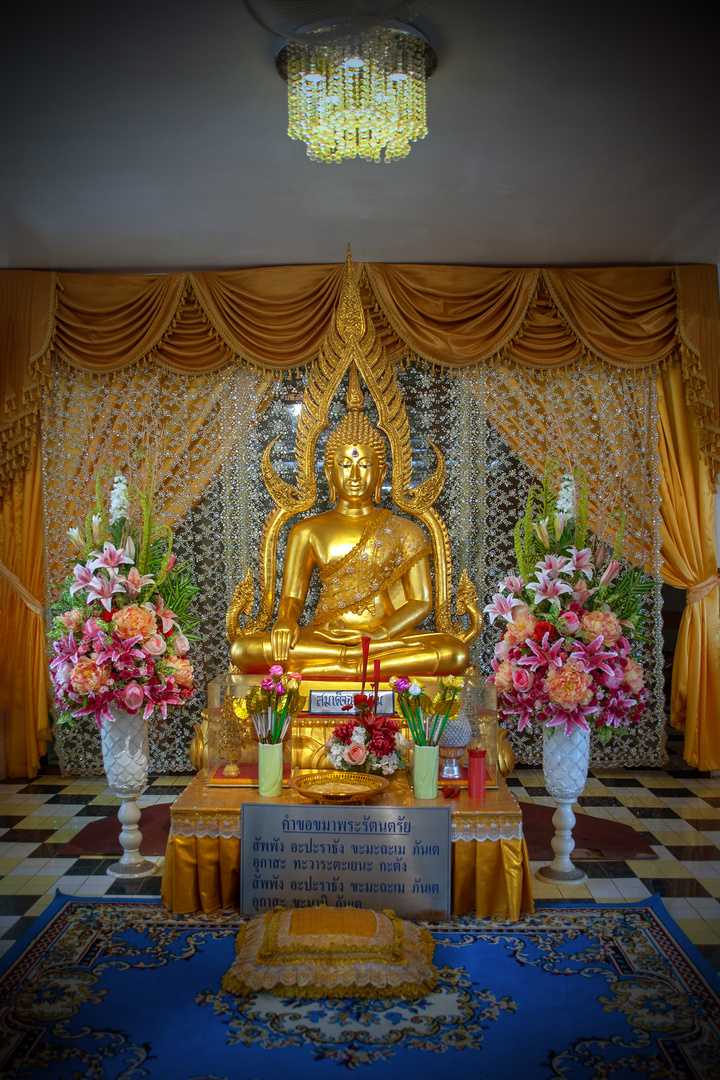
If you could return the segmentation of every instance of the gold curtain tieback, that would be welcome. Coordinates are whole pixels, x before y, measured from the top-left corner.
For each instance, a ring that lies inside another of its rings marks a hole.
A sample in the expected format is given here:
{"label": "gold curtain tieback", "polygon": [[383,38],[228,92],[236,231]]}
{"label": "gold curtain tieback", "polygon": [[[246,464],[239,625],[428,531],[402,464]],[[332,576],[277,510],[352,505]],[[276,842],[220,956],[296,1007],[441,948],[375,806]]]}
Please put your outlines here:
{"label": "gold curtain tieback", "polygon": [[0,560],[0,577],[4,578],[13,590],[24,602],[28,608],[40,617],[44,617],[44,607],[26,588],[15,574]]}
{"label": "gold curtain tieback", "polygon": [[718,576],[716,575],[706,579],[700,583],[696,585],[688,587],[686,591],[686,603],[695,603],[700,601],[706,597],[718,584]]}

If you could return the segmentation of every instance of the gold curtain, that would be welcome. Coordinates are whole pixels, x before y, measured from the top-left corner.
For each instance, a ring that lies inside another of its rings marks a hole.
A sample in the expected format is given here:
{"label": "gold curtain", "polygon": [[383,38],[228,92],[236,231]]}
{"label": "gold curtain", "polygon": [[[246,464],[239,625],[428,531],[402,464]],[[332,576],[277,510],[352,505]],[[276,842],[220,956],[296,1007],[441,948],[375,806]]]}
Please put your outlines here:
{"label": "gold curtain", "polygon": [[[5,493],[3,548],[10,542],[15,577],[38,599],[41,595],[40,467],[36,456],[42,381],[48,379],[48,359],[52,353],[74,367],[106,375],[148,360],[184,374],[211,372],[236,359],[277,372],[312,361],[339,296],[342,265],[265,268],[217,273],[154,275],[93,275],[0,270],[0,482]],[[548,379],[557,366],[590,360],[628,368],[671,362],[683,374],[661,427],[667,446],[673,446],[673,434],[665,429],[675,411],[696,434],[698,448],[714,479],[720,465],[720,324],[715,266],[549,270],[371,264],[361,269],[370,308],[393,359],[412,353],[424,361],[452,368],[502,362],[534,366]],[[28,629],[24,676],[10,667],[15,685],[29,688],[26,708],[12,711],[12,746],[26,746],[25,767],[30,775],[37,766],[37,732],[44,730],[44,680]],[[676,689],[686,702],[686,736],[692,730],[688,747],[702,769],[717,760],[718,720],[695,683],[703,669],[688,665],[686,690],[678,681]],[[698,584],[695,573],[709,571],[709,543],[703,541],[702,554],[681,573],[672,549],[664,551],[670,579]],[[712,627],[708,618],[691,640],[708,673],[712,667]],[[684,482],[696,467],[681,453],[677,466]],[[218,467],[208,449],[200,477]],[[15,604],[7,577],[3,585],[3,603]],[[196,431],[188,433],[188,446],[201,435],[202,415]],[[709,601],[698,601],[691,609],[702,613]],[[687,627],[698,618],[687,615]]]}
{"label": "gold curtain", "polygon": [[687,590],[687,604],[682,616],[675,652],[671,693],[671,724],[685,733],[684,756],[688,763],[703,770],[720,769],[720,620],[718,600],[718,582],[713,511],[714,492],[709,469],[700,454],[698,429],[689,416],[685,404],[681,370],[677,365],[664,370],[659,381],[659,415],[663,536],[663,579],[671,585]]}
{"label": "gold curtain", "polygon": [[40,757],[46,752],[46,741],[50,739],[47,702],[48,680],[45,646],[44,619],[44,586],[42,534],[42,475],[39,447],[36,440],[30,448],[26,470],[17,473],[2,502],[2,518],[0,524],[0,624],[3,628],[0,638],[0,732],[4,740],[7,754],[6,769],[9,777],[34,777],[39,770]]}

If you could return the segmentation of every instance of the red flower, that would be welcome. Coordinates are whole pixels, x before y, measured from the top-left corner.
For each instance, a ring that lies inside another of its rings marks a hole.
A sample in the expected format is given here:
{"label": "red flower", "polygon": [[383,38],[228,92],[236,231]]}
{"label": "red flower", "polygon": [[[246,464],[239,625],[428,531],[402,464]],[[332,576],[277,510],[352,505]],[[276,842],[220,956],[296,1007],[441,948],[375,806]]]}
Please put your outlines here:
{"label": "red flower", "polygon": [[549,634],[549,641],[552,642],[558,637],[557,632],[553,624],[546,621],[538,621],[532,635],[533,640],[541,644],[545,633]]}

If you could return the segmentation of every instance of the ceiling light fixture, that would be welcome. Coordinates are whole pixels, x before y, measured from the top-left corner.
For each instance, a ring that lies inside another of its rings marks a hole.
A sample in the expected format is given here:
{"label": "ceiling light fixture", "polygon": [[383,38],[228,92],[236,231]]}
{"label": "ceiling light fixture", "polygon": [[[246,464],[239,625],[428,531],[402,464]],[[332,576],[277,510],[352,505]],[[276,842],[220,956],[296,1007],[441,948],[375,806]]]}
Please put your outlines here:
{"label": "ceiling light fixture", "polygon": [[[312,160],[337,163],[356,157],[375,162],[400,160],[409,154],[411,143],[427,135],[425,82],[435,70],[437,59],[435,52],[419,31],[405,24],[388,21],[378,25],[365,27],[327,41],[327,25],[303,28],[303,41],[287,41],[275,58],[277,69],[288,85],[289,137],[307,142],[307,154]],[[313,44],[311,38],[314,31],[325,34],[324,43]]]}

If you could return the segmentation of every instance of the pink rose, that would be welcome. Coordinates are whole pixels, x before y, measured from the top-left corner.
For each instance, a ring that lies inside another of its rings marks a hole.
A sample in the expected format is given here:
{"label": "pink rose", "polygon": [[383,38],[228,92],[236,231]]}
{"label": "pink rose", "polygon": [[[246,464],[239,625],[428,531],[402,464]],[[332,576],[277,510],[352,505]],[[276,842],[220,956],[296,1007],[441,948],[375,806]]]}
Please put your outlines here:
{"label": "pink rose", "polygon": [[84,621],[82,612],[76,609],[72,609],[57,617],[57,621],[66,629],[72,633],[82,627]]}
{"label": "pink rose", "polygon": [[136,605],[129,605],[116,612],[114,616],[116,631],[121,638],[128,639],[139,635],[145,641],[157,633],[157,621],[153,612]]}
{"label": "pink rose", "polygon": [[299,685],[302,681],[303,677],[301,673],[292,672],[288,674],[288,678],[294,680]]}
{"label": "pink rose", "polygon": [[269,675],[279,679],[283,674],[283,667],[278,664],[274,664],[269,670]]}
{"label": "pink rose", "polygon": [[142,688],[135,682],[130,682],[124,689],[121,694],[121,700],[127,711],[134,714],[142,705],[144,698],[144,693]]}
{"label": "pink rose", "polygon": [[558,628],[562,633],[574,635],[579,631],[581,625],[579,616],[573,611],[564,611],[559,617],[557,621]]}
{"label": "pink rose", "polygon": [[102,631],[106,628],[100,624],[93,616],[86,621],[83,630],[83,637],[89,641],[95,638]]}
{"label": "pink rose", "polygon": [[190,644],[187,638],[182,634],[178,634],[173,638],[172,645],[177,656],[185,656],[189,650]]}
{"label": "pink rose", "polygon": [[363,764],[367,757],[367,750],[361,743],[352,743],[347,746],[343,752],[343,759],[347,764],[359,766]]}
{"label": "pink rose", "polygon": [[160,634],[155,634],[143,642],[143,648],[148,655],[155,657],[161,656],[166,650],[166,643]]}
{"label": "pink rose", "polygon": [[410,680],[404,676],[397,677],[393,677],[391,681],[394,691],[401,694],[408,691],[410,684]]}
{"label": "pink rose", "polygon": [[644,688],[644,681],[642,668],[639,663],[632,658],[628,658],[624,670],[624,680],[629,689],[633,693],[640,693]]}
{"label": "pink rose", "polygon": [[72,688],[78,694],[85,695],[92,693],[97,693],[107,685],[111,677],[111,671],[109,663],[98,665],[91,659],[87,657],[81,657],[75,665],[70,680]]}
{"label": "pink rose", "polygon": [[269,676],[261,680],[261,686],[262,689],[268,692],[274,692],[275,686],[274,679]]}
{"label": "pink rose", "polygon": [[535,676],[533,672],[519,667],[512,670],[512,680],[513,688],[519,692],[527,692],[532,686],[535,680]]}
{"label": "pink rose", "polygon": [[510,649],[510,645],[503,639],[495,645],[494,652],[495,657],[501,662],[509,657]]}

